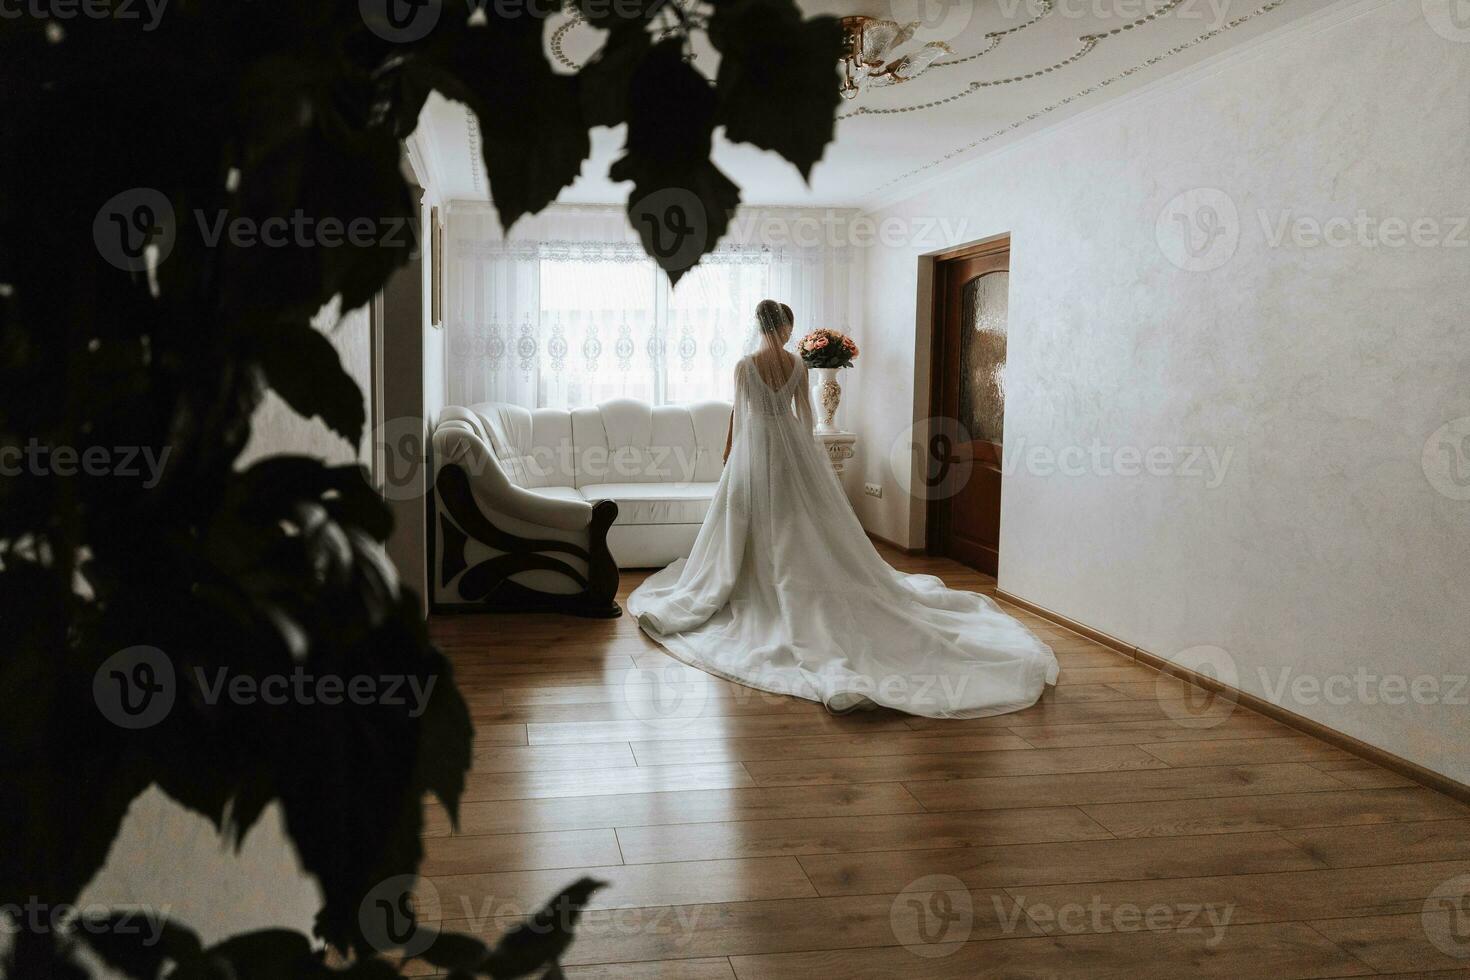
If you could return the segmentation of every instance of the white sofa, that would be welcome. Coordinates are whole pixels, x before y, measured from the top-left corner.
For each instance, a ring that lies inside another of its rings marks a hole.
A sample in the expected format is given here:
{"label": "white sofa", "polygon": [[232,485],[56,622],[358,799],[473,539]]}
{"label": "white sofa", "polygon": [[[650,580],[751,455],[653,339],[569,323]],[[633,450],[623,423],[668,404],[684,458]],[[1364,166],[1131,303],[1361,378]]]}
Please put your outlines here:
{"label": "white sofa", "polygon": [[435,602],[440,608],[547,609],[593,615],[616,615],[617,568],[660,567],[689,554],[720,477],[731,408],[727,401],[658,407],[632,400],[617,400],[578,410],[530,410],[497,402],[444,408],[433,436],[436,508],[434,581]]}

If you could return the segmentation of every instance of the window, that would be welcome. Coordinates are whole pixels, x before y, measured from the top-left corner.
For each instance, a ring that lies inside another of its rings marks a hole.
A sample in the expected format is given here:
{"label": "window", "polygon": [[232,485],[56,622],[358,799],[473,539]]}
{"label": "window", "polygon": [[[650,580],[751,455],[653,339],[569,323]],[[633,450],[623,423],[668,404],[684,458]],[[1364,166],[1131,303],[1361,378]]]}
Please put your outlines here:
{"label": "window", "polygon": [[635,242],[490,240],[463,235],[451,244],[446,318],[448,403],[509,402],[527,407],[574,408],[621,397],[666,404],[733,398],[733,368],[754,337],[754,308],[762,298],[772,297],[792,305],[802,329],[822,325],[845,329],[851,255],[830,250],[723,246],[670,288],[667,277]]}
{"label": "window", "polygon": [[697,267],[671,289],[665,274],[651,261],[540,260],[540,315],[547,355],[539,361],[538,404],[553,407],[575,407],[622,396],[662,404],[733,398],[733,370],[752,332],[752,312],[769,287],[769,261],[720,262]]}

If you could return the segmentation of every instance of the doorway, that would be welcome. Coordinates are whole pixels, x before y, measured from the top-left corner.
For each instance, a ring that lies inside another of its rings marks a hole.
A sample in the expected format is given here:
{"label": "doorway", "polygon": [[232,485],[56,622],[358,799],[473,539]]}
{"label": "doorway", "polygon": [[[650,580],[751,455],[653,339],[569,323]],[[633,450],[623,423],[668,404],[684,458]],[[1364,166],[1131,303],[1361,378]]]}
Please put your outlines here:
{"label": "doorway", "polygon": [[1006,353],[1008,312],[1010,241],[1008,236],[938,257],[935,263],[932,330],[931,418],[942,420],[930,431],[928,528],[926,544],[930,553],[944,555],[992,576],[997,574],[1000,537]]}

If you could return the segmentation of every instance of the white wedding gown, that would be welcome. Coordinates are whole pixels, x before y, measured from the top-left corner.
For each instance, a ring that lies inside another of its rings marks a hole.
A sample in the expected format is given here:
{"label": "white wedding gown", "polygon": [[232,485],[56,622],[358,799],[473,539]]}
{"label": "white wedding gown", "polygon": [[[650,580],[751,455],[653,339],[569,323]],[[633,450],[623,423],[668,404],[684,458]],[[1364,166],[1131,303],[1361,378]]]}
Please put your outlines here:
{"label": "white wedding gown", "polygon": [[936,576],[901,574],[884,561],[867,538],[824,453],[813,437],[806,368],[798,358],[786,384],[773,391],[748,356],[737,365],[733,447],[691,555],[654,574],[631,595],[627,605],[643,629],[680,661],[759,690],[816,699],[835,712],[879,705],[924,717],[978,717],[1014,711],[1034,704],[1059,671],[1052,650],[984,595],[947,589]]}

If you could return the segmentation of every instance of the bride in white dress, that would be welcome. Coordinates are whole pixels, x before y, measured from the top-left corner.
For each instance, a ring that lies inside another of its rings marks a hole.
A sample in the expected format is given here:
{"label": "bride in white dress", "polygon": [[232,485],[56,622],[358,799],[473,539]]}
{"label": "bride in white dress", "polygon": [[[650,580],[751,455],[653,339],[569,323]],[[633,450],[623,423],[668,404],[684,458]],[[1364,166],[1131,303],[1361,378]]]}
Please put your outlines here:
{"label": "bride in white dress", "polygon": [[756,689],[818,700],[835,712],[882,705],[919,716],[950,718],[980,717],[1018,710],[1034,704],[1059,671],[1052,650],[984,595],[947,589],[937,577],[899,573],[884,561],[867,538],[821,447],[814,440],[807,370],[801,359],[783,350],[794,328],[790,308],[766,299],[757,308],[760,348],[737,364],[735,401],[726,466],[691,555],[654,574],[629,596],[628,607],[646,633],[687,664]]}

